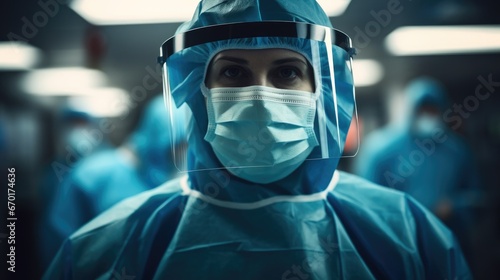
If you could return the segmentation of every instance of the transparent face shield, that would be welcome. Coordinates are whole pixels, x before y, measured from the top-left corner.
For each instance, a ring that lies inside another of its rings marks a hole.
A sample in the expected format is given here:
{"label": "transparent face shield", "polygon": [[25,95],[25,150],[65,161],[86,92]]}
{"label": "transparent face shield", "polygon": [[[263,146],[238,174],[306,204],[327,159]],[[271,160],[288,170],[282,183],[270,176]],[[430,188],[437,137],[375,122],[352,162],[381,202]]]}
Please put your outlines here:
{"label": "transparent face shield", "polygon": [[[179,139],[185,139],[186,146],[172,146],[173,159],[179,171],[192,171],[225,168],[268,168],[280,165],[295,164],[299,161],[316,160],[355,156],[357,148],[344,151],[349,128],[358,125],[351,61],[354,51],[349,37],[340,31],[322,26],[304,23],[271,21],[216,25],[192,30],[176,35],[163,43],[158,61],[162,66],[165,102],[170,116],[171,143],[179,143]],[[238,51],[231,54],[232,61],[225,63],[233,67],[223,72],[238,76],[240,72],[231,73],[233,68],[242,67],[248,77],[257,75],[258,71],[251,67],[255,64],[272,65],[264,68],[271,77],[289,78],[295,65],[286,62],[280,66],[278,61],[291,61],[290,56],[303,58],[311,74],[312,90],[305,90],[296,84],[283,86],[278,83],[264,84],[221,84],[216,81],[215,86],[207,85],[207,79],[212,73],[211,63],[218,54],[233,50],[256,51],[256,55],[238,57]],[[356,129],[350,129],[349,145],[358,147],[359,137]],[[258,51],[279,50],[278,56],[263,55],[260,60]]]}

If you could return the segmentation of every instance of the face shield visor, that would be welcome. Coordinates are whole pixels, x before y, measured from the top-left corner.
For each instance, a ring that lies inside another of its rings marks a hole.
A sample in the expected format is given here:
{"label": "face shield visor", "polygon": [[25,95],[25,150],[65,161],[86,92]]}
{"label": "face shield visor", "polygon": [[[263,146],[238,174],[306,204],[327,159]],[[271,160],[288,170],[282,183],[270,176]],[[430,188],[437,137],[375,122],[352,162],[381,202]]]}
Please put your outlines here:
{"label": "face shield visor", "polygon": [[[225,24],[204,27],[177,34],[163,43],[158,60],[162,67],[166,106],[171,116],[171,136],[174,140],[185,134],[188,147],[177,148],[172,151],[176,167],[181,171],[191,171],[224,168],[232,169],[245,168],[266,168],[289,164],[294,165],[294,161],[315,160],[353,156],[357,151],[347,154],[343,153],[347,135],[351,122],[357,124],[357,118],[351,61],[354,51],[349,37],[341,31],[318,25],[296,22],[266,21],[260,22]],[[307,62],[312,74],[313,86],[312,92],[270,86],[264,87],[264,93],[258,93],[263,87],[252,85],[238,87],[230,86],[210,88],[206,83],[210,64],[216,55],[227,50],[287,50],[301,55]],[[177,108],[188,105],[184,115],[174,114]],[[218,154],[214,141],[222,149],[228,148],[225,155]],[[359,138],[356,134],[351,140],[359,144]],[[179,128],[179,124],[189,124]],[[224,155],[230,160],[223,160]],[[185,118],[180,121],[175,118]]]}

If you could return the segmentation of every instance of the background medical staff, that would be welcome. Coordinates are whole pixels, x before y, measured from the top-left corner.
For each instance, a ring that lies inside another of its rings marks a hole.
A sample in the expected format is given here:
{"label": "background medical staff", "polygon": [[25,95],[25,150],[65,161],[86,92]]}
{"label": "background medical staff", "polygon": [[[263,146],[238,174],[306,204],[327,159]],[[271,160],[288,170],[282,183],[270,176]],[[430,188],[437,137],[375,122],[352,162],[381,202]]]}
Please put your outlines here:
{"label": "background medical staff", "polygon": [[[121,200],[158,186],[178,176],[179,169],[173,164],[172,148],[178,148],[183,144],[182,135],[173,140],[169,134],[169,118],[162,95],[158,95],[150,101],[145,110],[137,129],[133,132],[125,144],[115,149],[109,149],[98,152],[83,159],[67,174],[62,179],[60,186],[55,193],[55,197],[47,207],[49,211],[41,222],[41,231],[45,234],[39,239],[41,252],[48,265],[61,245],[63,241],[84,224]],[[182,116],[175,119],[182,120],[183,111],[179,110],[175,113]],[[76,139],[78,147],[78,141],[86,141],[85,138]],[[179,127],[185,127],[181,123]]]}

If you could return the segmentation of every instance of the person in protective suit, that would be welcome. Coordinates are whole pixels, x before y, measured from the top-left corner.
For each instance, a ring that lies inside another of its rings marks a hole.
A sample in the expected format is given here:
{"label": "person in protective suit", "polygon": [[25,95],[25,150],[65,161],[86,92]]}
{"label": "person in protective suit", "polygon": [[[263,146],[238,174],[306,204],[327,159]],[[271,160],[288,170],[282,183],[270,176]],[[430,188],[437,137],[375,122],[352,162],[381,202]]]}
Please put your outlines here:
{"label": "person in protective suit", "polygon": [[[172,162],[172,140],[177,147],[183,144],[183,138],[172,139],[168,133],[169,117],[166,111],[163,96],[159,95],[151,100],[147,105],[137,128],[123,145],[118,148],[101,150],[83,159],[73,167],[69,173],[63,177],[60,186],[55,193],[53,201],[47,206],[48,212],[42,223],[43,233],[40,243],[43,258],[53,258],[63,241],[83,225],[121,200],[153,188],[177,176],[178,172]],[[183,115],[183,108],[175,111],[175,114]],[[82,137],[80,141],[86,141]],[[78,145],[78,139],[75,140]]]}
{"label": "person in protective suit", "polygon": [[165,95],[170,110],[185,104],[189,107],[186,156],[173,157],[177,165],[186,162],[187,175],[122,202],[81,228],[65,242],[45,275],[45,279],[109,279],[120,275],[140,279],[460,279],[470,278],[468,267],[452,233],[431,213],[406,194],[379,186],[352,175],[336,171],[354,109],[354,90],[350,64],[353,51],[348,35],[332,28],[329,18],[315,1],[259,0],[205,0],[200,2],[192,20],[181,25],[176,34],[162,45],[159,61],[163,67]]}
{"label": "person in protective suit", "polygon": [[356,160],[356,174],[378,184],[402,191],[409,194],[432,212],[454,231],[464,247],[468,247],[466,251],[471,250],[470,240],[472,236],[474,227],[474,213],[484,205],[480,179],[472,152],[467,144],[456,132],[449,128],[445,121],[444,114],[451,106],[442,84],[435,79],[428,77],[420,77],[411,81],[405,89],[405,95],[408,105],[407,116],[402,123],[389,125],[368,135]]}
{"label": "person in protective suit", "polygon": [[407,119],[400,124],[391,124],[384,128],[374,132],[363,142],[363,146],[357,160],[355,173],[378,184],[407,192],[413,197],[444,220],[450,217],[452,204],[457,207],[465,207],[473,203],[478,203],[477,199],[480,188],[480,182],[477,170],[475,166],[471,150],[460,136],[448,127],[443,117],[444,112],[451,107],[443,87],[437,80],[427,77],[420,77],[410,82],[406,90],[406,96],[409,106]]}
{"label": "person in protective suit", "polygon": [[[79,162],[98,153],[104,153],[112,147],[104,135],[98,138],[94,136],[93,131],[98,131],[96,118],[87,112],[70,106],[66,106],[57,115],[55,126],[61,131],[58,134],[60,140],[55,144],[56,150],[54,158],[51,164],[46,166],[43,171],[43,175],[38,187],[41,207],[37,221],[38,252],[41,266],[45,268],[49,265],[52,258],[54,257],[62,242],[70,234],[59,235],[49,223],[52,214],[51,209],[55,199],[61,191],[61,187],[66,183],[70,175],[72,169],[69,165],[74,166]],[[69,204],[64,199],[59,201],[66,208]],[[78,226],[74,227],[74,231],[90,219],[80,222]]]}

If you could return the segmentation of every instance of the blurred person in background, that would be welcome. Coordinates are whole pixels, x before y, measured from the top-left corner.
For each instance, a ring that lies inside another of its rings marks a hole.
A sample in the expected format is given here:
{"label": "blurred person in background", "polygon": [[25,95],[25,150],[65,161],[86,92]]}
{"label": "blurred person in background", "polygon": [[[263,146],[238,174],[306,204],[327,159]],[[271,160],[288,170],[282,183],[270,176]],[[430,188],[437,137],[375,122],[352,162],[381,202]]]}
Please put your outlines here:
{"label": "blurred person in background", "polygon": [[40,189],[41,200],[49,204],[51,203],[53,196],[57,191],[59,185],[71,170],[71,168],[82,159],[89,156],[98,151],[107,149],[111,147],[108,141],[103,137],[102,133],[96,137],[95,131],[97,131],[97,122],[95,117],[88,113],[79,109],[72,108],[68,106],[61,110],[61,112],[57,115],[55,127],[56,127],[55,156],[50,165],[45,172],[43,182]]}
{"label": "blurred person in background", "polygon": [[[157,186],[177,176],[177,170],[173,165],[171,150],[171,139],[167,129],[169,120],[162,96],[158,96],[147,105],[137,129],[131,135],[126,143],[115,149],[109,149],[100,151],[80,160],[62,179],[60,187],[56,190],[53,202],[47,206],[49,212],[41,224],[45,234],[40,240],[43,257],[48,261],[53,258],[62,241],[69,236],[82,225],[121,200]],[[70,134],[74,149],[78,148],[85,139],[84,134],[74,135]],[[179,115],[183,112],[178,110]]]}
{"label": "blurred person in background", "polygon": [[409,194],[435,214],[456,233],[467,252],[471,250],[470,245],[471,234],[474,229],[474,213],[483,203],[481,183],[473,154],[469,147],[462,137],[448,127],[446,122],[445,111],[451,107],[444,88],[437,80],[427,77],[420,77],[410,82],[405,91],[405,96],[408,103],[407,115],[401,123],[389,125],[368,135],[362,144],[359,154],[356,158],[355,173],[378,184],[402,191]]}
{"label": "blurred person in background", "polygon": [[336,169],[342,154],[355,105],[351,58],[353,51],[349,37],[332,27],[330,20],[315,0],[205,0],[200,1],[192,19],[179,27],[175,36],[164,43],[159,61],[162,65],[165,95],[171,111],[180,106],[189,106],[187,166],[188,174],[126,200],[86,224],[66,240],[44,278],[49,279],[107,279],[119,276],[144,279],[470,279],[469,269],[452,233],[431,213],[406,194],[385,188]]}
{"label": "blurred person in background", "polygon": [[42,266],[46,266],[60,244],[49,241],[55,239],[55,233],[52,228],[47,226],[47,222],[50,216],[50,208],[53,204],[54,199],[62,187],[64,182],[68,181],[73,167],[79,162],[97,152],[111,148],[111,146],[101,133],[98,139],[93,132],[97,127],[95,118],[88,113],[81,110],[67,106],[57,115],[56,122],[56,127],[60,130],[55,132],[57,136],[56,144],[56,154],[50,165],[45,168],[42,180],[39,187],[40,205],[41,212],[38,224],[40,240],[39,244]]}

